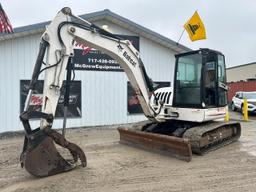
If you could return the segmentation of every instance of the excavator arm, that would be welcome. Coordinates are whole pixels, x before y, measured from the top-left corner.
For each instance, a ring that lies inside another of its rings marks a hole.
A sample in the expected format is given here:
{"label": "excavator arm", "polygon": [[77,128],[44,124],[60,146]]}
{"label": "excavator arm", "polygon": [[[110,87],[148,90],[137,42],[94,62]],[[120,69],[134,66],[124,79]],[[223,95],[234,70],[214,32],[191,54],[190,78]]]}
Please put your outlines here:
{"label": "excavator arm", "polygon": [[[42,108],[44,113],[54,115],[60,94],[60,90],[64,79],[66,69],[68,64],[69,58],[74,56],[74,41],[88,45],[106,53],[115,59],[121,66],[124,70],[133,87],[142,107],[145,116],[151,120],[155,120],[154,113],[157,113],[149,105],[150,94],[154,91],[150,80],[146,73],[145,68],[141,60],[139,53],[128,40],[123,40],[93,24],[72,15],[70,9],[66,8],[63,8],[47,28],[42,37],[42,39],[39,53],[31,83],[28,97],[26,102],[24,111],[28,110],[28,104],[39,74],[44,70],[45,71],[44,86],[43,104]],[[44,119],[41,123],[41,128],[49,126],[49,122]],[[44,57],[46,60],[46,67],[42,70],[41,68]]]}
{"label": "excavator arm", "polygon": [[[151,81],[147,75],[138,51],[133,46],[130,41],[121,39],[113,34],[110,33],[91,23],[73,15],[69,8],[63,8],[46,28],[42,36],[38,55],[29,88],[29,90],[24,109],[20,116],[22,122],[25,130],[25,137],[23,151],[21,155],[21,163],[32,175],[39,176],[47,176],[70,170],[75,167],[76,160],[80,159],[83,166],[86,166],[86,158],[81,148],[74,144],[67,141],[63,135],[52,129],[53,120],[60,95],[60,91],[65,77],[66,69],[71,69],[70,58],[74,57],[74,42],[76,42],[88,45],[106,53],[115,59],[121,65],[128,77],[133,87],[142,107],[144,113],[146,117],[153,121],[157,121],[155,118],[157,111],[150,107],[150,95],[154,94]],[[39,76],[44,71],[44,78],[43,101],[41,112],[33,111],[29,110],[29,104]],[[73,162],[65,160],[59,153],[53,143],[54,142],[68,149],[71,153],[73,157]],[[32,130],[29,121],[33,115],[41,119],[40,126],[36,129]]]}

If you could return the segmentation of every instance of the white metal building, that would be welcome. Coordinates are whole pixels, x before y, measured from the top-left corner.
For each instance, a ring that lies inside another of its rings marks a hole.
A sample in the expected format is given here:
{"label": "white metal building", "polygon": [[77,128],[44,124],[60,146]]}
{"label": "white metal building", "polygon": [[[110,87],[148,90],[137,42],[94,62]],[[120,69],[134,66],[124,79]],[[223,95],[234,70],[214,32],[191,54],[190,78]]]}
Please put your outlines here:
{"label": "white metal building", "polygon": [[[19,119],[21,101],[20,96],[20,84],[21,80],[30,80],[31,77],[39,46],[40,37],[43,32],[45,27],[50,22],[45,22],[17,28],[13,34],[5,34],[0,36],[0,66],[1,64],[0,76],[0,132],[19,130],[23,129],[22,125]],[[67,126],[72,127],[98,125],[107,125],[133,122],[146,119],[143,114],[128,114],[127,109],[127,78],[124,72],[113,72],[76,70],[76,80],[81,80],[81,106],[82,116],[77,118],[72,118],[68,119]],[[107,25],[109,30],[115,34],[139,36],[140,54],[147,70],[149,76],[155,81],[163,81],[172,82],[175,58],[174,55],[178,53],[190,50],[190,49],[182,45],[177,46],[175,42],[165,37],[139,25],[108,10],[105,10],[97,12],[83,15],[81,17],[95,23],[100,26]],[[62,119],[55,119],[53,128],[62,128]],[[34,120],[31,126],[39,126],[39,120]]]}
{"label": "white metal building", "polygon": [[256,78],[256,62],[252,62],[254,63],[250,63],[236,66],[227,68],[227,81],[230,82],[234,82],[250,80],[255,80]]}

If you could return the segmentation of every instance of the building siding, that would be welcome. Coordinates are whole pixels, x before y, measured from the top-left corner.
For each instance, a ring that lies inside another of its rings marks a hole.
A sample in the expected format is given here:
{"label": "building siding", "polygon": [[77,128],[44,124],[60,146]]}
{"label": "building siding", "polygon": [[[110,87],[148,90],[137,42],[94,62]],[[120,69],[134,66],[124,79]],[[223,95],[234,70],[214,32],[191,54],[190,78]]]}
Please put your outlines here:
{"label": "building siding", "polygon": [[241,81],[241,80],[245,81],[250,78],[256,78],[256,63],[254,63],[254,64],[238,66],[237,67],[229,68],[227,70],[227,81],[230,82],[234,82]]}
{"label": "building siding", "polygon": [[[130,115],[127,111],[127,78],[124,72],[107,72],[85,71],[76,71],[76,80],[81,80],[82,84],[82,118],[70,118],[67,122],[68,127],[88,126],[97,125],[105,125],[127,123],[145,120],[144,114],[136,115]],[[37,34],[19,38],[3,41],[0,44],[0,64],[1,68],[0,73],[0,117],[1,127],[0,132],[19,130],[23,130],[22,125],[19,120],[20,108],[20,80],[25,79],[30,79],[31,77],[39,46],[40,38],[41,34]],[[147,70],[149,76],[155,81],[170,81],[172,85],[175,57],[173,51],[157,44],[146,38],[140,36],[140,50],[141,56]],[[101,21],[96,23],[97,25],[107,24],[112,32],[117,34],[136,35],[135,33],[121,28],[109,22]],[[62,119],[55,119],[53,127],[58,128],[62,127]],[[39,126],[39,120],[32,120],[31,124],[33,128]]]}
{"label": "building siding", "polygon": [[0,112],[1,132],[6,131],[16,130],[21,128],[21,124],[19,123],[20,103],[20,79],[30,79],[32,75],[33,65],[35,59],[38,51],[39,39],[40,35],[35,35],[35,36],[19,38],[1,42],[0,45],[0,64],[1,68],[0,73],[0,104],[1,108]]}

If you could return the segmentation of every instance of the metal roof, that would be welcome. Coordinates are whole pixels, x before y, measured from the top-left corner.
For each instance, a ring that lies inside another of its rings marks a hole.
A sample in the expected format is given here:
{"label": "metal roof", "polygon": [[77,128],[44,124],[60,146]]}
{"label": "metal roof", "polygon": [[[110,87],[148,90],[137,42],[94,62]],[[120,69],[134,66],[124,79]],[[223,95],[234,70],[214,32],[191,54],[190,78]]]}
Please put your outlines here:
{"label": "metal roof", "polygon": [[230,69],[238,68],[250,65],[256,65],[256,62],[252,62],[252,63],[243,64],[231,67],[227,67],[228,71]]}
{"label": "metal roof", "polygon": [[[190,51],[191,49],[180,44],[178,44],[174,41],[149,29],[142,26],[123,17],[119,15],[114,13],[107,9],[104,9],[106,10],[91,13],[82,15],[80,15],[80,17],[91,22],[99,21],[100,20],[104,20],[109,21],[113,23],[134,33],[149,39],[153,41],[178,53],[180,53],[186,51]],[[8,34],[1,34],[0,37],[0,42],[6,40],[30,35],[34,34],[43,33],[44,30],[46,25],[50,24],[50,21],[46,21],[48,22],[43,22],[26,26],[15,28],[14,29],[14,33]]]}

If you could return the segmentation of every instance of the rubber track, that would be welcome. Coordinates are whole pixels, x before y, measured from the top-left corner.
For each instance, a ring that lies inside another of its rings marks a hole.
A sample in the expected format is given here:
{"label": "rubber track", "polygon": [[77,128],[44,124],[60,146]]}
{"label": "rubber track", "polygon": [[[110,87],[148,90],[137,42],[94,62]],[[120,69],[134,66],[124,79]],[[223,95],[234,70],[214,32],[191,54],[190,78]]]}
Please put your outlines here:
{"label": "rubber track", "polygon": [[[194,127],[189,129],[184,133],[183,138],[186,138],[190,140],[190,141],[192,152],[200,155],[204,155],[204,154],[209,152],[210,151],[215,150],[233,142],[237,141],[240,138],[241,134],[241,127],[240,123],[236,122],[224,122],[212,121],[214,122],[209,122],[199,126]],[[199,142],[203,135],[208,132],[214,132],[214,130],[219,129],[225,129],[225,127],[231,127],[236,128],[236,134],[231,137],[220,140],[219,141],[209,145],[210,146],[200,146]]]}

